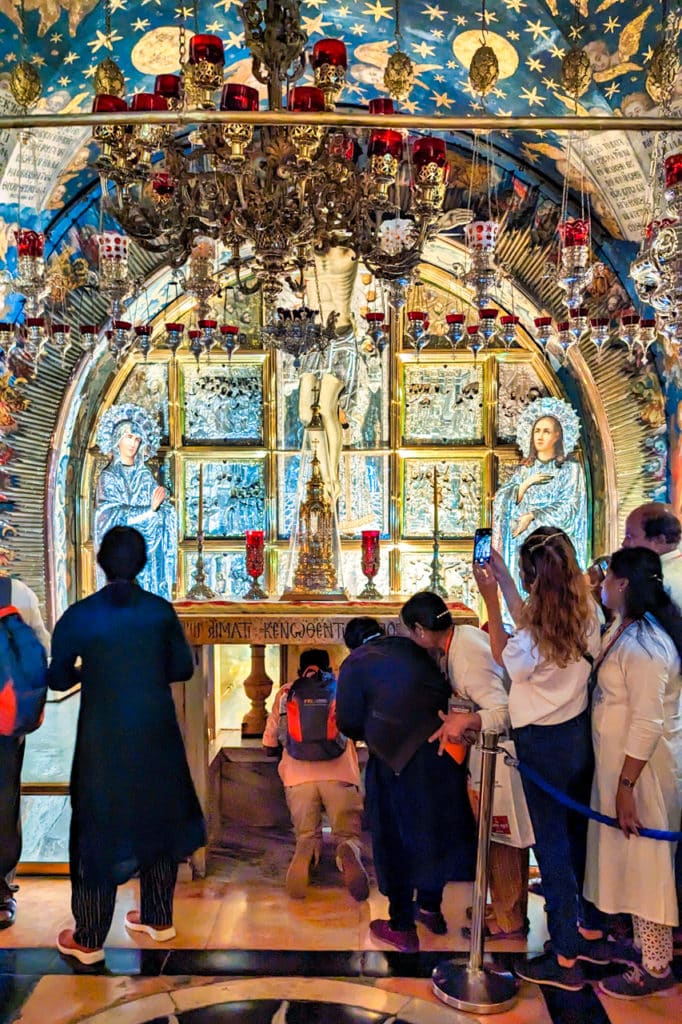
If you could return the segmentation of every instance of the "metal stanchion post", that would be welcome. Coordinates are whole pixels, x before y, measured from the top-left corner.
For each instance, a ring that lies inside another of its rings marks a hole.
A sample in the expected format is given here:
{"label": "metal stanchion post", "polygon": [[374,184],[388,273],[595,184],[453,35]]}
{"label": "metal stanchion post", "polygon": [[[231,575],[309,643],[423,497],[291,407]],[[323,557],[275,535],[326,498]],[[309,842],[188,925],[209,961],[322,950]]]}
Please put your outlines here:
{"label": "metal stanchion post", "polygon": [[509,1008],[515,1000],[517,988],[515,979],[507,972],[495,972],[483,964],[485,913],[488,883],[488,862],[496,760],[498,749],[498,733],[485,731],[481,737],[482,760],[475,883],[473,891],[470,950],[468,964],[461,964],[449,959],[438,965],[432,973],[433,991],[440,1000],[457,1009],[482,1014],[501,1012]]}

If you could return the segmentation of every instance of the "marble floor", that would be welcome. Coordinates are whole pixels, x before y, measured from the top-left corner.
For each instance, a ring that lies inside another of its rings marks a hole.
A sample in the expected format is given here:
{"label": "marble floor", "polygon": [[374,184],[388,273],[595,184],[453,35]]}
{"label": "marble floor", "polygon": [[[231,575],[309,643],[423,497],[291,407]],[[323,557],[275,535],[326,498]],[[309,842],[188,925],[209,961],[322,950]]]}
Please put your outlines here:
{"label": "marble floor", "polygon": [[[144,1024],[386,1024],[459,1024],[479,1018],[444,1006],[431,994],[430,973],[439,960],[451,955],[464,961],[467,944],[460,934],[472,893],[469,884],[449,884],[443,905],[451,933],[438,938],[420,928],[421,954],[399,954],[373,941],[368,930],[369,920],[386,914],[386,901],[373,887],[368,903],[357,905],[329,874],[311,885],[306,900],[290,901],[280,884],[272,881],[224,881],[216,878],[178,883],[175,917],[178,937],[163,946],[126,932],[122,921],[127,910],[136,906],[136,883],[120,888],[114,923],[107,941],[106,964],[87,969],[62,959],[53,949],[56,932],[71,924],[68,879],[21,877],[16,924],[0,934],[0,1024]],[[515,1007],[495,1016],[501,1024],[651,1024],[682,1020],[682,985],[672,996],[635,1004],[599,998],[592,986],[577,994],[544,990],[522,983]],[[485,954],[501,969],[511,968],[514,958],[540,951],[546,935],[541,898],[531,895],[529,942],[488,943]]]}

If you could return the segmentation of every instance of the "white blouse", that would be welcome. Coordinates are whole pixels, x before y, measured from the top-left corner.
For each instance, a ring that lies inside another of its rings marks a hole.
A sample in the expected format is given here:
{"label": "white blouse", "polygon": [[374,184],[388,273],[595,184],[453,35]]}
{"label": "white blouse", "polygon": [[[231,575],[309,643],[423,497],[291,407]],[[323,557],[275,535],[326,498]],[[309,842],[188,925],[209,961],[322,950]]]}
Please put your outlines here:
{"label": "white blouse", "polygon": [[455,627],[448,654],[447,673],[452,688],[456,693],[473,701],[477,706],[483,730],[493,730],[499,733],[506,733],[509,728],[508,696],[504,681],[504,669],[493,660],[488,634],[470,624]]}
{"label": "white blouse", "polygon": [[[586,709],[588,702],[587,686],[592,666],[584,656],[562,668],[545,660],[527,629],[520,629],[510,637],[503,652],[504,665],[511,680],[509,700],[509,710],[512,727],[519,728],[529,724],[540,725],[555,725],[571,720]],[[596,613],[587,634],[588,652],[595,659],[600,650],[600,633]]]}

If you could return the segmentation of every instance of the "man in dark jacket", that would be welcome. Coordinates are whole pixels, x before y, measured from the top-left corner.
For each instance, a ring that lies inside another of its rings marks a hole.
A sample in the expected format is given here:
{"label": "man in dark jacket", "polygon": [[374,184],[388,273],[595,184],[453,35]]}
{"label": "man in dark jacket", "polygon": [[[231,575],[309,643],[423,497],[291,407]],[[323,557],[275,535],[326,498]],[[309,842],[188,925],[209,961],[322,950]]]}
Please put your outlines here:
{"label": "man in dark jacket", "polygon": [[450,687],[427,652],[405,637],[387,637],[381,624],[370,618],[357,618],[349,621],[343,638],[352,652],[341,666],[337,691],[337,724],[352,739],[365,741],[371,753],[366,772],[366,809],[369,818],[379,889],[389,900],[389,920],[372,920],[369,928],[375,937],[409,953],[420,949],[415,923],[414,889],[417,893],[416,919],[436,934],[444,934],[448,928],[441,912],[443,889],[448,880],[472,880],[474,872],[475,825],[467,797],[465,768],[447,756],[441,757],[429,738],[442,724],[438,713],[447,709]]}
{"label": "man in dark jacket", "polygon": [[146,563],[145,539],[134,528],[119,526],[105,533],[97,558],[109,582],[103,589],[70,607],[55,626],[48,680],[51,688],[64,691],[80,681],[82,689],[71,781],[72,817],[70,839],[70,866],[75,929],[62,930],[56,943],[59,951],[89,965],[104,959],[103,943],[112,922],[117,886],[140,872],[141,907],[126,914],[125,927],[163,942],[174,937],[173,898],[178,862],[205,844],[204,820],[190,775],[169,683],[191,678],[194,659],[171,603],[140,588],[134,580]]}

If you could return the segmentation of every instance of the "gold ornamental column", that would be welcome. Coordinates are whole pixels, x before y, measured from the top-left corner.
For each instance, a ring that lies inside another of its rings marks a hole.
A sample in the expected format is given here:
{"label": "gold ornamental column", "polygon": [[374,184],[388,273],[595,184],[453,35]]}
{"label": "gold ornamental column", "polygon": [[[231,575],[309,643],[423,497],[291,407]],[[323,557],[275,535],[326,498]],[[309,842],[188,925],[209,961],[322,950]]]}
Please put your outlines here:
{"label": "gold ornamental column", "polygon": [[267,715],[265,704],[272,690],[274,682],[267,674],[265,667],[265,645],[251,644],[251,651],[252,659],[251,672],[244,680],[242,685],[252,705],[242,721],[242,737],[247,738],[261,737],[264,731]]}

